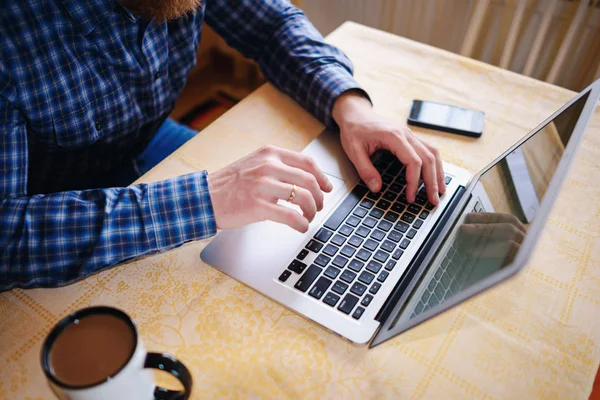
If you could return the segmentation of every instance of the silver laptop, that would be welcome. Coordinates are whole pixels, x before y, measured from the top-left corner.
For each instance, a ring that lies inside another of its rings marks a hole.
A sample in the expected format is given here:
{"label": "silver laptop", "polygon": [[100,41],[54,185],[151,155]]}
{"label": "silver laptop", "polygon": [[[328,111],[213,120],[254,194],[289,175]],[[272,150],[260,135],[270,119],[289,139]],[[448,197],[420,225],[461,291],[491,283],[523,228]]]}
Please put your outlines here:
{"label": "silver laptop", "polygon": [[355,344],[374,346],[507,279],[525,266],[537,241],[600,95],[600,79],[587,88],[488,166],[474,176],[456,166],[445,164],[447,191],[437,206],[428,203],[422,184],[414,204],[406,202],[404,168],[390,153],[379,153],[373,159],[385,185],[379,193],[370,193],[347,158],[339,142],[338,134],[326,130],[306,147],[303,153],[312,157],[329,178],[335,188],[325,198],[324,208],[315,218],[306,234],[299,233],[286,226],[270,222],[257,223],[238,229],[220,232],[200,254],[203,261],[288,308]]}

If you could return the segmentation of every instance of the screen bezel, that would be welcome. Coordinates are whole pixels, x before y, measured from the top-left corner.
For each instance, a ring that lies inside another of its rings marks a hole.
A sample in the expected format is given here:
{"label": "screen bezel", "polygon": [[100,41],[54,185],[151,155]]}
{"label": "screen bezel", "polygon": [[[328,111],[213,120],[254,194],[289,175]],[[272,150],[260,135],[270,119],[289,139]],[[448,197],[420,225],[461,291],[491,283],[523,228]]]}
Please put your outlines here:
{"label": "screen bezel", "polygon": [[[588,95],[571,136],[542,201],[538,215],[531,225],[529,231],[524,240],[512,263],[485,278],[446,301],[409,320],[393,325],[395,318],[401,310],[421,275],[417,274],[387,317],[370,343],[369,347],[373,347],[401,333],[422,323],[478,294],[495,285],[508,279],[524,268],[547,221],[548,216],[556,200],[557,195],[583,136],[600,97],[600,79],[598,79],[555,112],[535,128],[475,175],[467,186],[465,194],[451,217],[451,221],[455,221],[464,209],[476,184],[483,174],[500,162],[508,155],[537,133],[564,111],[584,96]],[[435,245],[441,245],[450,229],[449,225],[436,240]],[[422,265],[427,266],[433,259],[436,252],[432,252],[423,261]],[[393,298],[393,291],[389,298]]]}

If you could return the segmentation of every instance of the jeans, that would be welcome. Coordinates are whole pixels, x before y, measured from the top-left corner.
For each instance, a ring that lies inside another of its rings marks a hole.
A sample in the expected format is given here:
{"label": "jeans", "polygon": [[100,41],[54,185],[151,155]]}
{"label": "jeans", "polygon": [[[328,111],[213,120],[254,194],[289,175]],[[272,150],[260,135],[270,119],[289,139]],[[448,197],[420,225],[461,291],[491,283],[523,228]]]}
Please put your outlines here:
{"label": "jeans", "polygon": [[168,118],[167,118],[151,140],[143,152],[134,159],[130,168],[126,168],[115,180],[114,186],[127,186],[154,167],[186,142],[195,136],[197,132]]}

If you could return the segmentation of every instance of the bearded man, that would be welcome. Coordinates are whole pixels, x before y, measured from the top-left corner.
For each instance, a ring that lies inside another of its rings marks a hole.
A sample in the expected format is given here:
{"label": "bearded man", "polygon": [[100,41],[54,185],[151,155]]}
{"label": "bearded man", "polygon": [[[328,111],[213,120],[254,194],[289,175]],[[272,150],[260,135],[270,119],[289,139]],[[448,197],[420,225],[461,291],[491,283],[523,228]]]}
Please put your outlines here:
{"label": "bearded man", "polygon": [[[302,105],[327,126],[339,130],[342,145],[364,181],[375,192],[381,189],[381,178],[368,157],[379,148],[391,150],[407,167],[407,199],[413,201],[421,176],[427,188],[429,201],[436,205],[445,189],[439,152],[416,138],[406,126],[395,126],[374,113],[367,94],[353,78],[351,62],[340,50],[326,43],[300,10],[283,0],[3,0],[0,15],[0,290],[64,285],[119,262],[215,235],[217,229],[227,229],[262,220],[274,220],[303,232],[323,204],[323,191],[331,190],[331,184],[309,157],[269,146],[209,175],[206,170],[150,184],[128,185],[195,134],[168,117],[195,61],[204,21],[232,46],[257,62],[268,81]],[[277,199],[287,199],[294,184],[298,187],[294,201],[302,208],[302,214],[277,204]]]}

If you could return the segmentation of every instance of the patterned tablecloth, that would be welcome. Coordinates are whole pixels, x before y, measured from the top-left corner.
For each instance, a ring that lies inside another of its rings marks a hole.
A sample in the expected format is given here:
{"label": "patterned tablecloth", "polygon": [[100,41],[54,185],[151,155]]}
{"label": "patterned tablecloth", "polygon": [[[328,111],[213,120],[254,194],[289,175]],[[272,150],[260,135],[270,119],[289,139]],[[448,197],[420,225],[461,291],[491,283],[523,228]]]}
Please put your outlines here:
{"label": "patterned tablecloth", "polygon": [[[59,318],[72,311],[89,305],[106,304],[122,308],[135,319],[148,349],[172,352],[189,366],[195,379],[194,398],[282,398],[533,399],[587,399],[600,357],[600,115],[597,111],[528,269],[517,278],[374,349],[353,346],[202,263],[198,255],[207,242],[192,243],[172,251],[121,265],[61,289],[15,290],[0,295],[0,398],[19,399],[51,398],[39,364],[40,343]],[[399,123],[405,121],[413,97],[444,102],[486,111],[484,136],[478,140],[424,130],[416,130],[442,150],[444,160],[476,172],[574,95],[572,92],[405,39],[354,24],[345,24],[327,38],[346,52],[355,64],[357,79],[371,95],[377,111]],[[322,125],[276,89],[266,84],[141,179],[151,181],[202,169],[215,170],[268,143],[299,151],[323,129]]]}

